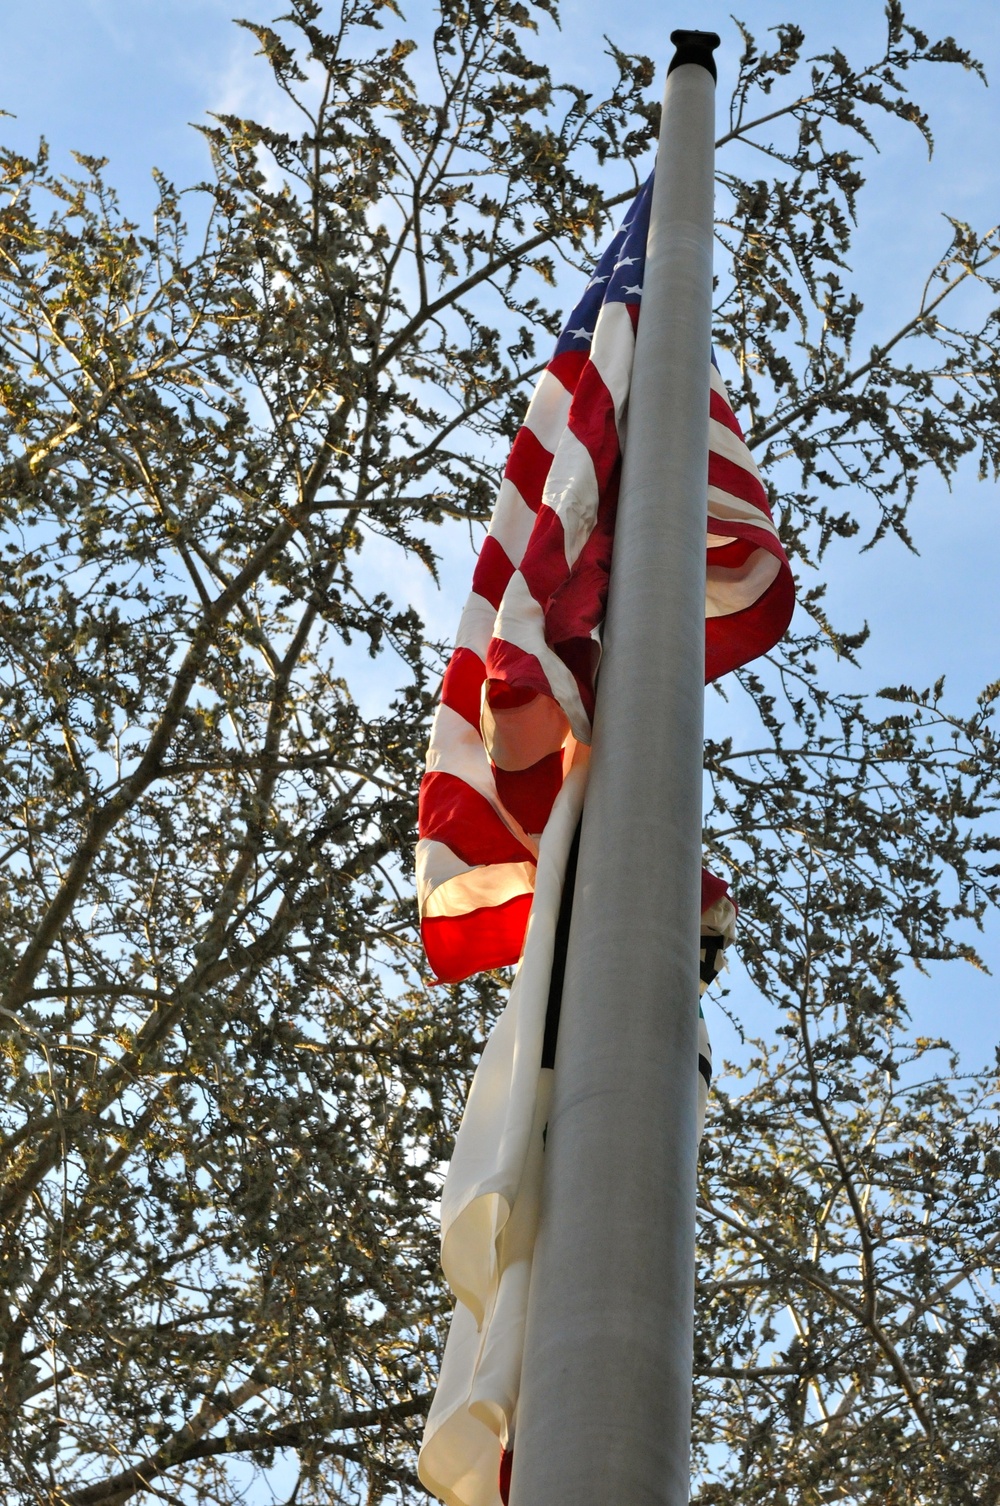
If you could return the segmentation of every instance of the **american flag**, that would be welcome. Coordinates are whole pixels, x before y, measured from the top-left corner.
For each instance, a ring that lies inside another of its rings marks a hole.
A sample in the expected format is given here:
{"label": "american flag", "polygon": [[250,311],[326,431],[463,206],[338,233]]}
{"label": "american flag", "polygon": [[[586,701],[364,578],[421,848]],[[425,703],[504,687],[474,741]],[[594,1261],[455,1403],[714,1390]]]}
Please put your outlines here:
{"label": "american flag", "polygon": [[[420,793],[417,883],[424,944],[431,969],[445,983],[519,960],[534,889],[539,840],[579,745],[590,742],[636,329],[640,312],[652,177],[639,192],[561,335],[513,445],[444,681]],[[710,372],[710,448],[707,499],[706,679],[712,680],[768,650],[783,635],[795,601],[791,573],[770,514],[765,491],[714,363]],[[703,877],[703,910],[718,900],[726,886],[707,873]]]}
{"label": "american flag", "polygon": [[[475,1076],[442,1194],[442,1268],[457,1302],[418,1464],[422,1483],[449,1506],[501,1506],[507,1499],[552,1072],[549,1030],[556,992],[558,937],[571,884],[573,839],[582,811],[635,337],[640,310],[652,180],[643,187],[565,327],[515,440],[444,681],[422,784],[417,872],[424,944],[434,973],[453,982],[479,970],[519,962],[506,1007],[490,1037]],[[710,454],[707,487],[706,663],[710,680],[767,651],[786,628],[794,604],[791,574],[769,513],[763,487],[714,366],[710,373]],[[714,975],[736,916],[721,880],[702,874],[702,990]],[[699,1116],[704,1114],[711,1051],[701,1022]]]}

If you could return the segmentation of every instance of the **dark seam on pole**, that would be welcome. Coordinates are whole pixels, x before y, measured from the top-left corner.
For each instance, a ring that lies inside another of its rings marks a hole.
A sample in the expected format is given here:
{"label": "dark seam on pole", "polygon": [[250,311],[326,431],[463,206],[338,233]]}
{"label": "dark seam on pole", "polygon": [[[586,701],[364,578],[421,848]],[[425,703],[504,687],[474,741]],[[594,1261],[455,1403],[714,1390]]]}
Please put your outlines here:
{"label": "dark seam on pole", "polygon": [[678,49],[667,68],[668,75],[677,67],[688,64],[694,64],[704,67],[717,82],[717,72],[712,50],[720,45],[721,38],[716,33],[682,29],[672,31],[670,40]]}
{"label": "dark seam on pole", "polygon": [[563,888],[556,928],[541,1060],[541,1068],[554,1068],[560,1016],[576,875],[580,843],[581,822],[578,822],[567,858]]}
{"label": "dark seam on pole", "polygon": [[[578,822],[568,855],[564,883],[556,929],[541,1058],[542,1068],[554,1068],[568,949],[568,943],[580,843],[581,823]],[[713,935],[701,935],[700,942],[704,956],[700,963],[700,976],[703,983],[710,984],[717,975],[717,955],[724,946],[723,938]],[[711,1071],[706,1058],[699,1056],[699,1069],[710,1085]]]}

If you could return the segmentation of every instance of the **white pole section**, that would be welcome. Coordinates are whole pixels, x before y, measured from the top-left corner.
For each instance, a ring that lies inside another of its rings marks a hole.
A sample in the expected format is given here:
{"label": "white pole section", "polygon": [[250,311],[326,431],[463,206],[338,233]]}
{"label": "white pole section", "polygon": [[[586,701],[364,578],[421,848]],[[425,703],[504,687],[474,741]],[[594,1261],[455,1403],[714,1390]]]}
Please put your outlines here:
{"label": "white pole section", "polygon": [[533,1266],[521,1392],[515,1433],[511,1506],[688,1506],[693,1328],[707,486],[713,230],[715,34],[673,32],[678,51],[668,70],[628,419],[606,632],[554,1075],[554,1098],[547,1136],[542,1220]]}

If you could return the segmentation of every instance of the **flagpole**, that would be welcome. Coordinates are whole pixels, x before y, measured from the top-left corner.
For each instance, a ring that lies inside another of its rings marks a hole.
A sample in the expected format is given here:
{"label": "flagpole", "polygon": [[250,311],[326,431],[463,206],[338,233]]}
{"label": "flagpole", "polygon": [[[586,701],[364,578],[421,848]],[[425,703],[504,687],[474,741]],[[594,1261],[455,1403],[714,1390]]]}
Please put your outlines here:
{"label": "flagpole", "polygon": [[585,806],[546,1149],[542,1221],[534,1258],[514,1452],[511,1506],[687,1506],[689,1494],[695,1223],[697,1033],[702,803],[706,507],[713,224],[715,34],[673,32],[678,50],[668,69],[635,355],[588,794]]}

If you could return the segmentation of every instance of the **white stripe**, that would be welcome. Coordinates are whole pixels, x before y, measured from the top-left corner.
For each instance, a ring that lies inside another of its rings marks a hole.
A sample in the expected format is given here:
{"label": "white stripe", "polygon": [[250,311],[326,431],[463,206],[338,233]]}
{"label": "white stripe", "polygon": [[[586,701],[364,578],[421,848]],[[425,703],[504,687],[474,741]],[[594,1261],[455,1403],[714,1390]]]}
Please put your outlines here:
{"label": "white stripe", "polygon": [[760,598],[775,579],[781,567],[780,561],[768,551],[759,549],[754,551],[742,566],[735,568],[708,565],[706,589],[706,617],[711,618],[729,615],[744,609]]}
{"label": "white stripe", "polygon": [[490,602],[473,591],[468,598],[460,620],[454,647],[463,647],[473,650],[484,662],[490,641],[494,634],[494,627],[496,620],[496,610]]}
{"label": "white stripe", "polygon": [[759,481],[761,476],[743,439],[738,436],[726,425],[717,419],[710,417],[709,424],[709,444],[710,450],[737,465]]}
{"label": "white stripe", "polygon": [[415,864],[418,898],[422,909],[425,897],[430,895],[437,886],[471,871],[471,865],[467,864],[447,845],[432,839],[421,838],[415,846]]}
{"label": "white stripe", "polygon": [[715,486],[709,486],[708,491],[708,507],[709,517],[727,522],[739,522],[749,524],[777,538],[778,534],[775,526],[766,514],[752,504]]}
{"label": "white stripe", "polygon": [[701,934],[718,934],[728,946],[735,940],[737,917],[735,906],[728,895],[722,895],[710,908],[702,913],[701,922]]}
{"label": "white stripe", "polygon": [[443,772],[457,776],[495,804],[496,795],[490,762],[478,728],[471,725],[460,713],[442,703],[438,707],[433,721],[426,762],[427,772]]}
{"label": "white stripe", "polygon": [[515,568],[519,567],[537,516],[528,506],[513,482],[506,478],[501,483],[488,534],[496,539]]}
{"label": "white stripe", "polygon": [[554,457],[543,491],[542,504],[551,507],[563,524],[565,557],[569,568],[573,566],[591,534],[596,520],[599,498],[597,479],[592,458],[588,449],[571,431],[566,430]]}
{"label": "white stripe", "polygon": [[590,357],[610,394],[614,407],[616,424],[621,432],[622,414],[628,399],[633,362],[635,339],[631,318],[624,303],[614,301],[604,304],[596,324]]}
{"label": "white stripe", "polygon": [[535,869],[534,864],[525,862],[501,864],[494,863],[466,869],[462,874],[432,884],[426,879],[420,891],[420,913],[425,918],[459,917],[481,908],[496,908],[513,898],[533,892]]}
{"label": "white stripe", "polygon": [[481,725],[482,740],[494,765],[499,769],[513,772],[528,769],[544,757],[560,750],[564,745],[568,731],[567,720],[560,706],[548,695],[538,694],[530,702],[495,711],[484,697]]}
{"label": "white stripe", "polygon": [[554,696],[567,716],[572,732],[579,742],[589,745],[591,732],[589,719],[584,709],[574,677],[564,663],[547,645],[544,634],[544,620],[541,607],[533,598],[522,575],[515,571],[505,593],[497,619],[496,636],[538,659]]}
{"label": "white stripe", "polygon": [[572,395],[549,370],[542,373],[536,386],[523,423],[535,436],[547,451],[554,453],[567,421]]}

